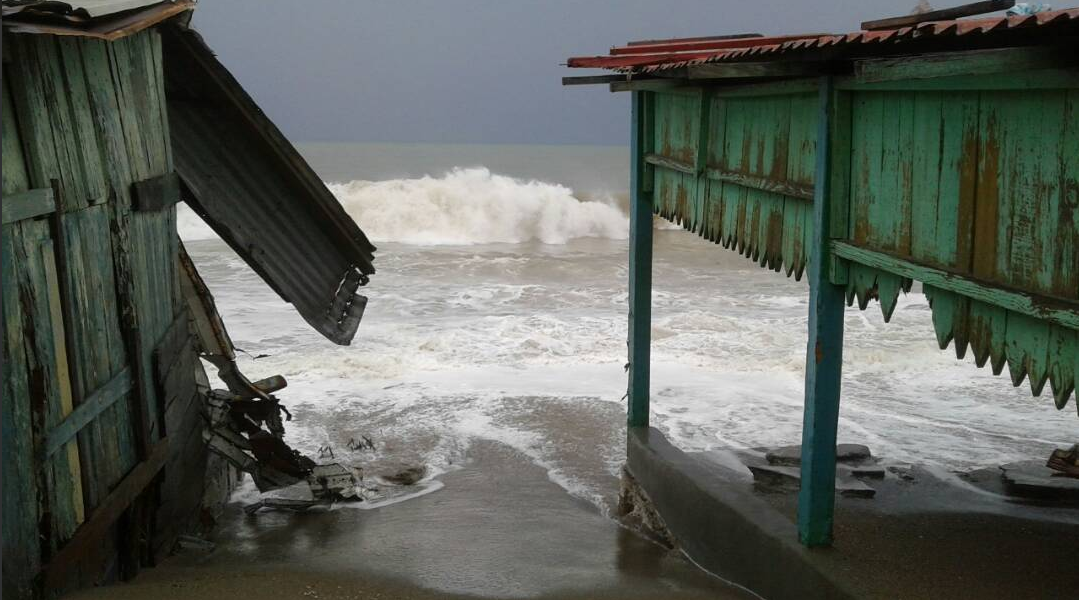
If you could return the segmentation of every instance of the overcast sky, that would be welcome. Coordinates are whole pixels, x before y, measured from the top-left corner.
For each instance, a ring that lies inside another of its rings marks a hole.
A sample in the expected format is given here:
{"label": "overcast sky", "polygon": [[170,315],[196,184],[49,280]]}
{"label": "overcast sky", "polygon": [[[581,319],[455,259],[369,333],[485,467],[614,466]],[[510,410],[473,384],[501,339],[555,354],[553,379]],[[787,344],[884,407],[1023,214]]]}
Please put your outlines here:
{"label": "overcast sky", "polygon": [[628,144],[628,95],[609,93],[605,86],[561,87],[561,76],[588,74],[560,66],[568,56],[604,54],[609,47],[633,39],[742,33],[776,34],[855,31],[862,20],[908,13],[917,0],[850,0],[815,2],[800,0],[571,0],[322,0],[303,2],[272,0],[200,0],[193,23],[221,59],[269,115],[293,141],[440,142],[453,143]]}

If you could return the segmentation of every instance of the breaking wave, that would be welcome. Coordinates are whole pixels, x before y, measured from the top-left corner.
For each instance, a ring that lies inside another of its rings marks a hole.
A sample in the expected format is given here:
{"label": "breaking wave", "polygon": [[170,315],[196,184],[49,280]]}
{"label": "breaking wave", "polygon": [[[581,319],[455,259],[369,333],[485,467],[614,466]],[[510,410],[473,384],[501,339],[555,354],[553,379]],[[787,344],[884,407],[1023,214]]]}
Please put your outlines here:
{"label": "breaking wave", "polygon": [[563,244],[577,238],[625,239],[628,235],[628,218],[613,195],[587,199],[578,198],[571,189],[562,185],[531,180],[527,181],[491,173],[486,167],[456,168],[439,177],[426,176],[416,179],[398,179],[383,181],[357,181],[328,185],[350,215],[373,241],[405,243],[415,245],[464,245],[494,243],[519,243],[536,241],[548,244]]}

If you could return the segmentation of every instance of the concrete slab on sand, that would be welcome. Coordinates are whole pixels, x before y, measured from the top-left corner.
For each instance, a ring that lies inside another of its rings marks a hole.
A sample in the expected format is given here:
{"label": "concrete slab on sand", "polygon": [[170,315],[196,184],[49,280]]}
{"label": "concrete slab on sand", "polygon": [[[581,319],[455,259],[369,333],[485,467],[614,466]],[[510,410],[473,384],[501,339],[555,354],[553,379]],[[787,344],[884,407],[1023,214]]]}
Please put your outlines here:
{"label": "concrete slab on sand", "polygon": [[1074,598],[1079,586],[1079,571],[1075,567],[1075,549],[1079,534],[1079,506],[1018,504],[947,473],[914,468],[911,480],[890,477],[875,483],[876,499],[838,498],[834,548],[808,550],[798,545],[795,526],[797,496],[795,492],[761,493],[744,472],[711,457],[689,455],[673,447],[657,430],[632,430],[628,437],[628,469],[689,555],[699,564],[770,599],[797,598],[979,598]]}
{"label": "concrete slab on sand", "polygon": [[[699,570],[679,553],[670,551],[624,528],[551,482],[546,472],[505,446],[479,441],[470,449],[470,462],[460,470],[443,476],[444,489],[406,502],[370,510],[342,509],[301,513],[267,512],[248,517],[234,509],[214,534],[215,552],[176,556],[157,568],[144,570],[134,582],[89,591],[73,597],[82,599],[235,600],[240,598],[299,599],[384,599],[424,600],[438,598],[661,599],[665,600],[742,599],[753,596]],[[619,481],[612,475],[610,491],[613,500]]]}

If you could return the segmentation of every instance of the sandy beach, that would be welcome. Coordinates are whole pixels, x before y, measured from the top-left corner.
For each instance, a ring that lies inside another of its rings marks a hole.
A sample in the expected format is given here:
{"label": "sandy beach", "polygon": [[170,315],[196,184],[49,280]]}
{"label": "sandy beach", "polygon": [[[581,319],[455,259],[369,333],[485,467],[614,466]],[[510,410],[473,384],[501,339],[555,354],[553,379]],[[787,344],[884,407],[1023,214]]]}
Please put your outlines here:
{"label": "sandy beach", "polygon": [[248,517],[233,504],[211,538],[218,545],[213,552],[185,551],[142,573],[132,582],[86,591],[72,598],[119,600],[149,598],[160,600],[262,598],[383,599],[474,598],[609,598],[682,600],[755,597],[704,573],[678,553],[659,546],[598,512],[593,505],[575,498],[550,481],[545,472],[508,447],[488,442],[475,443],[464,467],[443,477],[445,487],[437,492],[397,504],[366,511],[351,508],[303,513],[264,512]]}

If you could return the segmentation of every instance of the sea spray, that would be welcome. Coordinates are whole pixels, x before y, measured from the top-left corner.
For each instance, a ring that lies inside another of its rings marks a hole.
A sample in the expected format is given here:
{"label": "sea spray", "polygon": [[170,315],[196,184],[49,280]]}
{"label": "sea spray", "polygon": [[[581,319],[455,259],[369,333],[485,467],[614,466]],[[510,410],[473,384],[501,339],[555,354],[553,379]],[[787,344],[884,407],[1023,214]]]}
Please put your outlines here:
{"label": "sea spray", "polygon": [[531,180],[527,181],[491,173],[486,167],[452,169],[440,177],[427,176],[417,179],[397,179],[377,182],[361,181],[328,185],[347,211],[371,239],[377,242],[397,242],[415,245],[465,245],[491,243],[519,243],[536,241],[548,244],[561,244],[580,238],[625,239],[628,235],[628,217],[617,207],[615,197],[581,201],[568,186]]}

